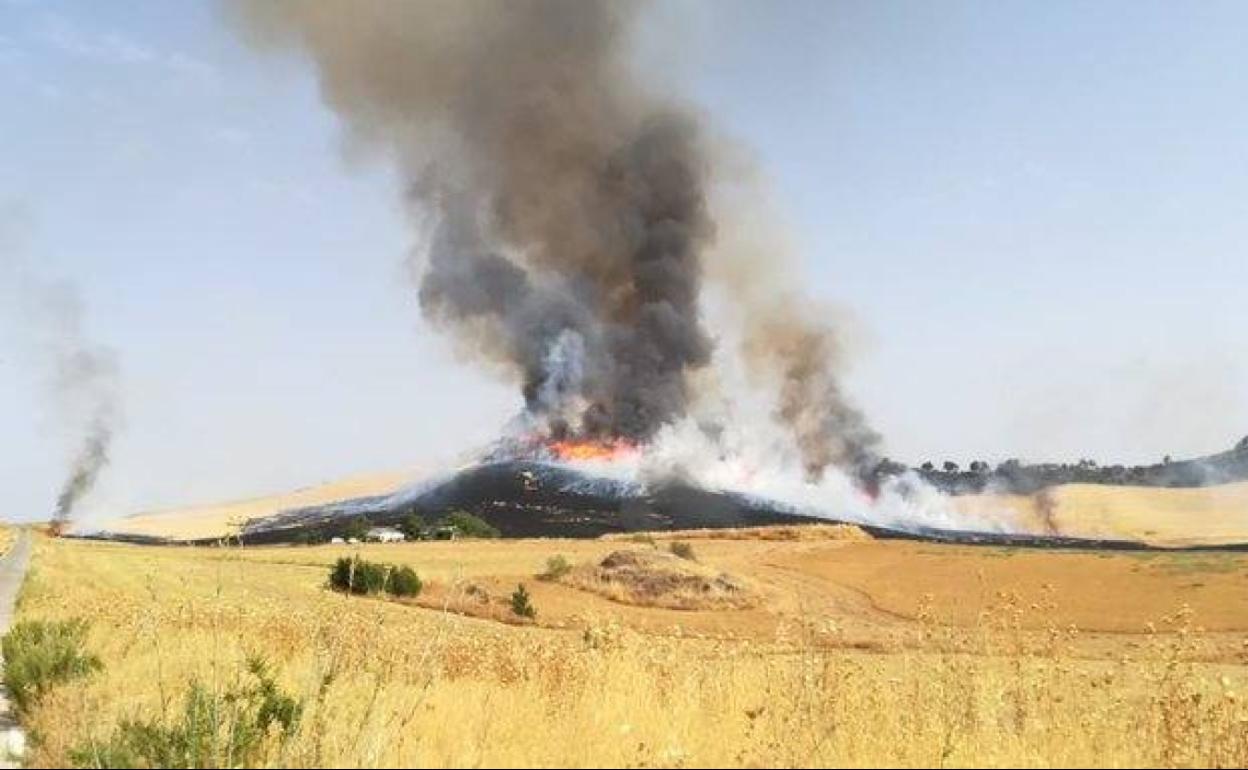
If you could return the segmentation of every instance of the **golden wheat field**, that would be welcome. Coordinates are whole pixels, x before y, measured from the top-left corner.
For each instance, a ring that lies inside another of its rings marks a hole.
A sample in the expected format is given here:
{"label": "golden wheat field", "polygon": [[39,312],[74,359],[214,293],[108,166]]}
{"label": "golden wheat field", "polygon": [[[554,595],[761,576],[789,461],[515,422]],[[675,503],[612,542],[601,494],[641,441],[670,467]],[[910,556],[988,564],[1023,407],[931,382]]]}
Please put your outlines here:
{"label": "golden wheat field", "polygon": [[410,480],[411,473],[385,472],[353,476],[280,494],[258,496],[229,502],[140,512],[107,522],[107,529],[116,533],[149,535],[174,539],[193,539],[218,537],[233,534],[249,519],[273,515],[283,510],[340,501],[346,499],[392,492]]}
{"label": "golden wheat field", "polygon": [[[283,687],[303,703],[294,734],[269,737],[254,763],[275,766],[960,766],[1244,766],[1248,753],[1248,555],[1084,553],[975,548],[870,540],[850,529],[673,536],[691,545],[697,566],[677,573],[690,581],[730,575],[743,601],[673,609],[650,599],[679,582],[632,583],[627,591],[592,590],[593,570],[614,552],[669,552],[672,539],[543,540],[269,548],[147,547],[40,537],[19,608],[20,619],[88,618],[88,645],[104,662],[100,673],[53,690],[32,713],[33,765],[51,766],[88,756],[127,719],[176,720],[192,679],[219,691],[240,678],[248,656],[266,657]],[[417,601],[349,596],[326,589],[330,564],[354,550],[373,560],[414,566],[427,585]],[[522,581],[530,591],[537,618],[524,621],[506,610],[505,596]],[[567,577],[537,579],[557,554],[571,566]]]}
{"label": "golden wheat field", "polygon": [[1193,488],[1168,488],[1090,484],[1069,484],[1056,486],[1034,495],[989,494],[955,497],[952,502],[960,511],[992,516],[1009,515],[1028,531],[1080,537],[1135,540],[1165,547],[1223,544],[1248,541],[1248,481]]}

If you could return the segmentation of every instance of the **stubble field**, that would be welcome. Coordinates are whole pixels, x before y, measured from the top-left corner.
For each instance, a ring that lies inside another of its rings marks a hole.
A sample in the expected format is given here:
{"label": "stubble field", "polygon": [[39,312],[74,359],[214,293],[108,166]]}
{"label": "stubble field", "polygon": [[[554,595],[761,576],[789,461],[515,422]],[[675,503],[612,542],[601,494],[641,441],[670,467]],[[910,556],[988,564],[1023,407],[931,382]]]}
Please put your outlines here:
{"label": "stubble field", "polygon": [[[275,548],[162,548],[41,538],[20,607],[20,619],[84,617],[92,623],[87,645],[103,659],[102,672],[52,691],[33,712],[34,764],[85,763],[128,718],[171,724],[180,719],[191,680],[222,694],[246,677],[245,660],[261,655],[303,708],[293,733],[269,735],[248,763],[286,766],[767,765],[933,766],[1244,765],[1248,754],[1248,555],[1215,553],[1145,554],[1027,551],[874,541],[840,529],[763,533],[703,533],[674,537],[692,545],[700,574],[726,573],[746,587],[752,600],[734,608],[670,609],[587,589],[571,579],[538,580],[550,557],[561,554],[573,568],[591,569],[613,551],[667,552],[673,539],[546,540]],[[356,550],[368,559],[416,567],[427,587],[415,601],[349,596],[325,589],[330,563]],[[523,620],[508,612],[506,598],[519,582],[531,592],[537,620]]]}

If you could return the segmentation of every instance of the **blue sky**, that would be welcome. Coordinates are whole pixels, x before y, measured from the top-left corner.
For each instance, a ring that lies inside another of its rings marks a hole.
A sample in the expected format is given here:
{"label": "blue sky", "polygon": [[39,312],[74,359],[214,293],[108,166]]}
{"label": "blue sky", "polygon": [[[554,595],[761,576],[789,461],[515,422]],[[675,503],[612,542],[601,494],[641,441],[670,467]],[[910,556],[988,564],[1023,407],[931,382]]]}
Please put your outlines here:
{"label": "blue sky", "polygon": [[[801,249],[803,283],[813,295],[853,313],[855,359],[849,386],[901,459],[1097,458],[1139,461],[1218,450],[1248,433],[1248,259],[1248,47],[1248,5],[1241,3],[799,3],[685,2],[655,7],[643,25],[642,60],[702,107],[715,129],[751,148]],[[421,321],[400,264],[410,239],[387,168],[344,151],[334,117],[321,105],[311,71],[296,59],[258,55],[241,44],[216,4],[181,2],[0,2],[0,203],[8,246],[48,276],[72,276],[82,288],[91,331],[121,354],[128,425],[94,504],[124,510],[279,490],[361,471],[414,467],[485,441],[518,406],[518,395],[465,363]],[[13,517],[43,516],[70,450],[23,349],[25,319],[0,307],[0,513]]]}

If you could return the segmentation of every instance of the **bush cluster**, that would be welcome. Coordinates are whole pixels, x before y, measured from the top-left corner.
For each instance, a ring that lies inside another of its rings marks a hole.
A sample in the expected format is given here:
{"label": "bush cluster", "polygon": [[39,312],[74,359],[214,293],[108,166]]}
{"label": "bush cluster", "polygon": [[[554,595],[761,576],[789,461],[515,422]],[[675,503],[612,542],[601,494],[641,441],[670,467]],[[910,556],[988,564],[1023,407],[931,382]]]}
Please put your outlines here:
{"label": "bush cluster", "polygon": [[397,597],[410,597],[417,596],[423,588],[423,583],[412,567],[370,562],[355,556],[339,558],[331,569],[329,583],[332,588],[339,591],[363,595],[369,595],[384,592]]}

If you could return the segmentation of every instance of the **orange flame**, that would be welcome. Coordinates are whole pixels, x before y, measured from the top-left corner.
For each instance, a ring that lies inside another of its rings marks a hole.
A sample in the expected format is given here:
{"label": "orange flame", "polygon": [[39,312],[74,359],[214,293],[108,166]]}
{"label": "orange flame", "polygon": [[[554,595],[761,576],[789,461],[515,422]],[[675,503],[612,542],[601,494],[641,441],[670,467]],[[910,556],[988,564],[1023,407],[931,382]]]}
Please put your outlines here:
{"label": "orange flame", "polygon": [[611,461],[634,454],[639,450],[636,445],[624,439],[612,439],[603,441],[571,440],[552,441],[546,446],[557,459],[565,461]]}

